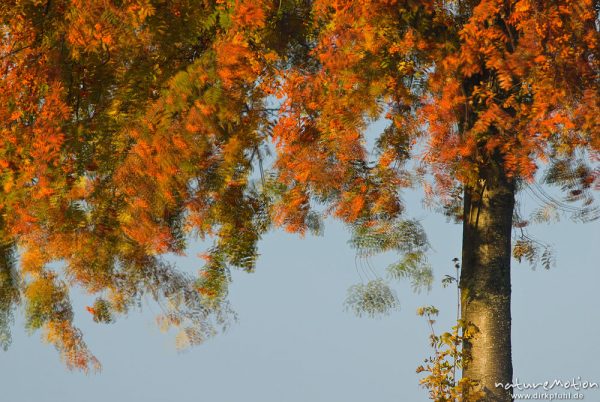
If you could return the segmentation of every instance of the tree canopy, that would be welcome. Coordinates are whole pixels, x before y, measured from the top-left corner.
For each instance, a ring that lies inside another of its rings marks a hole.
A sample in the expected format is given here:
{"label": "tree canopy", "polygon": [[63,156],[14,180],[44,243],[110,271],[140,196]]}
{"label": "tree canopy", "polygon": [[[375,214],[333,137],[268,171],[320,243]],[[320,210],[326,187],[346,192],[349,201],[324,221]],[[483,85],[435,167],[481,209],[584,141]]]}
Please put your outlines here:
{"label": "tree canopy", "polygon": [[[251,271],[258,255],[257,240],[273,225],[299,234],[319,230],[322,216],[335,216],[354,227],[353,245],[365,253],[398,249],[405,257],[398,265],[399,275],[421,272],[428,246],[420,225],[406,217],[401,191],[423,185],[427,198],[461,221],[461,189],[478,187],[491,172],[500,171],[515,184],[535,183],[540,164],[547,167],[545,180],[562,188],[588,218],[597,217],[590,190],[600,188],[600,41],[597,0],[483,0],[479,1],[345,0],[95,0],[9,0],[0,4],[0,96],[1,241],[0,339],[5,347],[10,340],[9,325],[15,306],[25,304],[29,329],[42,328],[70,367],[86,368],[97,363],[73,323],[68,291],[76,285],[99,297],[89,310],[98,322],[109,322],[148,294],[169,306],[161,321],[182,328],[182,342],[197,343],[227,321],[228,308],[226,300],[229,266]],[[197,278],[178,271],[163,258],[170,253],[184,254],[191,236],[214,239]],[[371,122],[384,119],[390,124],[377,135],[375,149],[367,149],[365,134]],[[264,162],[271,151],[273,163],[269,168]]]}

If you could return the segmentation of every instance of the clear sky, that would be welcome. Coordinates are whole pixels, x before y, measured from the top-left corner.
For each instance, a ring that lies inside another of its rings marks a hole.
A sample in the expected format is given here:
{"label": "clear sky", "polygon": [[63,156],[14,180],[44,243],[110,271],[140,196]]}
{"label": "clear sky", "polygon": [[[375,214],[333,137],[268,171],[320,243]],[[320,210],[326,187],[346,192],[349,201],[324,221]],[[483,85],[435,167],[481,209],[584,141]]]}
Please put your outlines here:
{"label": "clear sky", "polygon": [[[439,282],[445,273],[451,273],[451,258],[460,255],[460,226],[445,222],[445,218],[422,209],[417,196],[407,195],[409,214],[421,220],[428,232],[433,249],[430,255],[437,283],[431,293],[414,294],[407,283],[396,283],[395,288],[401,304],[400,310],[380,319],[358,318],[345,311],[343,304],[348,287],[359,282],[367,271],[355,262],[355,252],[347,245],[349,232],[339,223],[327,222],[324,236],[301,238],[280,232],[270,233],[260,244],[261,256],[255,273],[234,272],[230,299],[240,318],[229,330],[188,351],[176,351],[173,333],[160,333],[153,320],[158,308],[151,303],[110,325],[95,324],[83,307],[87,301],[81,296],[75,296],[77,322],[86,335],[87,343],[104,365],[101,374],[86,375],[66,370],[52,347],[40,341],[39,333],[28,335],[22,328],[22,316],[17,319],[11,348],[0,356],[1,402],[165,402],[358,402],[427,401],[426,391],[419,387],[415,369],[430,353],[426,322],[414,313],[419,305],[434,304],[442,311],[437,330],[448,330],[455,315],[455,289],[440,287]],[[539,268],[533,270],[526,264],[513,263],[513,354],[515,376],[524,381],[540,381],[575,377],[600,382],[600,314],[598,310],[600,298],[600,225],[596,222],[584,225],[564,220],[557,224],[535,226],[532,233],[555,246],[557,265],[549,271]],[[182,269],[195,271],[202,262],[194,256],[201,250],[198,244],[189,251],[190,257],[177,260]],[[395,259],[392,254],[370,260],[379,276],[385,277],[385,267]],[[585,400],[600,400],[600,390],[588,390]]]}

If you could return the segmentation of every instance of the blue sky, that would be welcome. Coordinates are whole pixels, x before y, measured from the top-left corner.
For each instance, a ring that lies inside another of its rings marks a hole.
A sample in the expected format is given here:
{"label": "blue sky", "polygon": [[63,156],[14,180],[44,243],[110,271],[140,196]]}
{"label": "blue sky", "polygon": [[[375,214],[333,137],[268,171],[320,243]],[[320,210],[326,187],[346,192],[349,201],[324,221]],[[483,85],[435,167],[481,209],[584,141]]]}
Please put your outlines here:
{"label": "blue sky", "polygon": [[[175,400],[181,402],[358,402],[427,401],[426,392],[419,385],[415,369],[430,352],[426,322],[414,313],[419,305],[434,304],[442,311],[437,330],[448,330],[455,315],[455,289],[440,287],[439,282],[445,273],[452,273],[451,258],[460,255],[460,226],[446,222],[444,217],[422,209],[417,195],[409,194],[406,198],[408,214],[421,220],[427,230],[433,249],[429,256],[438,282],[430,293],[414,294],[406,281],[394,284],[401,305],[400,309],[381,319],[358,318],[343,309],[348,287],[360,282],[365,273],[356,263],[354,251],[346,244],[350,234],[340,223],[328,221],[322,237],[300,237],[280,232],[269,233],[260,244],[261,256],[255,273],[234,272],[230,300],[240,319],[229,330],[188,351],[176,351],[174,333],[161,333],[153,320],[159,308],[149,303],[111,325],[96,325],[84,310],[87,300],[75,294],[77,322],[86,334],[87,343],[103,364],[102,373],[89,375],[66,370],[52,347],[40,341],[39,333],[28,335],[22,328],[22,317],[17,319],[11,348],[0,356],[0,377],[2,381],[2,402],[158,402]],[[549,271],[513,262],[513,357],[516,377],[523,381],[538,381],[577,377],[600,382],[600,322],[598,314],[600,273],[600,225],[596,222],[583,225],[564,220],[556,224],[534,226],[531,232],[539,238],[554,245],[558,264]],[[177,260],[182,269],[194,271],[202,264],[195,256],[202,249],[196,244],[189,252],[190,257]],[[383,255],[370,261],[379,276],[385,277],[385,266],[394,261],[395,255]],[[600,399],[600,390],[588,390],[586,400]],[[525,197],[525,205],[535,201]]]}

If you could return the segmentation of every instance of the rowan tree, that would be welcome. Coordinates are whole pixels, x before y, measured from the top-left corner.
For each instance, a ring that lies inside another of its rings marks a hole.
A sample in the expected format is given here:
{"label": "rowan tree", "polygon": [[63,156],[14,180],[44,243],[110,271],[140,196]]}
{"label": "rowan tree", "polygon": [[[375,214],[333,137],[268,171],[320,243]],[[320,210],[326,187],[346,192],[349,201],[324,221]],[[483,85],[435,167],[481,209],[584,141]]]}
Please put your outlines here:
{"label": "rowan tree", "polygon": [[[2,90],[0,165],[2,169],[2,326],[5,340],[11,311],[23,299],[31,328],[43,328],[71,365],[86,367],[93,361],[73,323],[68,289],[77,285],[101,297],[89,309],[97,321],[110,321],[148,293],[176,305],[160,320],[184,328],[181,341],[195,343],[211,332],[210,316],[223,323],[230,266],[252,271],[261,234],[275,225],[300,234],[318,229],[323,216],[333,215],[353,227],[352,244],[364,255],[395,249],[403,255],[391,272],[427,283],[427,239],[418,222],[407,218],[401,190],[422,185],[427,200],[463,224],[462,274],[460,279],[462,319],[479,328],[479,335],[466,341],[465,377],[480,383],[489,401],[510,401],[509,393],[493,385],[512,381],[510,338],[510,266],[512,226],[523,228],[527,220],[515,217],[515,193],[542,180],[559,187],[581,207],[566,206],[587,220],[598,216],[590,192],[600,186],[599,3],[589,0],[483,0],[479,1],[343,0],[215,0],[137,0],[69,1],[13,0],[0,5]],[[198,278],[188,277],[164,262],[166,253],[183,253],[192,235],[215,239]],[[367,150],[365,136],[371,122],[385,118],[390,125],[377,135],[375,150]],[[525,236],[514,243],[514,256],[534,259],[535,248]],[[271,145],[275,148],[272,167],[262,166]],[[52,269],[51,262],[62,262],[64,269]],[[17,253],[21,265],[12,264]]]}
{"label": "rowan tree", "polygon": [[[460,194],[458,217],[463,223],[463,243],[461,284],[462,318],[480,329],[479,336],[464,344],[469,358],[462,375],[478,382],[487,393],[485,400],[511,400],[509,393],[494,386],[495,382],[510,383],[512,376],[510,337],[510,256],[515,194],[519,188],[535,181],[538,164],[548,163],[548,182],[561,185],[572,199],[587,199],[589,188],[598,187],[598,150],[600,135],[598,127],[598,5],[591,2],[482,1],[478,2],[315,1],[312,8],[315,27],[312,70],[302,65],[288,70],[284,88],[287,114],[273,130],[278,144],[279,179],[285,181],[289,193],[308,200],[311,195],[326,196],[335,191],[334,213],[346,221],[386,234],[397,209],[385,201],[399,199],[393,194],[406,183],[405,162],[418,157],[420,170],[434,178],[428,194],[451,208],[453,195]],[[378,160],[369,161],[362,144],[364,132],[369,120],[383,115],[392,122],[378,139]],[[399,244],[375,242],[377,248],[399,248]],[[295,209],[285,208],[297,221],[303,223]],[[400,264],[402,270],[412,265]]]}
{"label": "rowan tree", "polygon": [[[437,201],[463,224],[461,291],[462,319],[480,329],[478,336],[465,342],[466,361],[462,376],[479,382],[489,401],[511,401],[509,393],[494,384],[512,382],[510,296],[511,233],[513,225],[525,227],[525,219],[515,219],[515,193],[522,188],[536,185],[538,166],[547,166],[544,180],[565,190],[568,201],[582,201],[579,218],[598,218],[598,210],[593,208],[590,190],[599,187],[598,153],[600,144],[598,3],[590,1],[387,1],[313,1],[312,6],[313,41],[309,56],[284,72],[282,90],[285,111],[272,132],[277,145],[278,180],[285,184],[288,201],[280,206],[275,217],[293,231],[305,226],[310,199],[331,199],[331,212],[357,228],[357,245],[372,250],[399,249],[409,258],[395,267],[405,273],[419,273],[414,263],[414,250],[422,251],[396,231],[400,228],[392,224],[400,212],[398,190],[412,185],[406,163],[416,160],[417,181],[423,183],[428,197]],[[377,139],[377,159],[371,160],[364,147],[364,134],[369,122],[384,116],[391,124]],[[533,258],[534,250],[528,237],[515,242],[515,256]]]}

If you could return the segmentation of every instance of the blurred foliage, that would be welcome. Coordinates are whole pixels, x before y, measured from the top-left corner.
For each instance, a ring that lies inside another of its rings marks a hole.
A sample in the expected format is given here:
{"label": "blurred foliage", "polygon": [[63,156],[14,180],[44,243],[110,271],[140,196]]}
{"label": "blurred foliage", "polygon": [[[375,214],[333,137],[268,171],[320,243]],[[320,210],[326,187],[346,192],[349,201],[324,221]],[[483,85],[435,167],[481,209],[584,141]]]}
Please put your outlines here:
{"label": "blurred foliage", "polygon": [[366,315],[372,318],[382,315],[389,314],[390,311],[399,307],[399,302],[394,292],[385,281],[380,279],[376,280],[372,280],[365,284],[357,284],[349,288],[346,303],[347,309],[352,310],[358,317]]}

